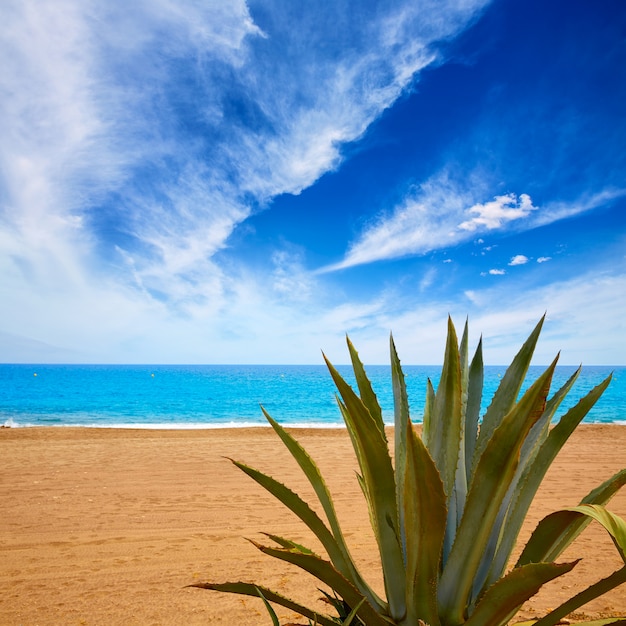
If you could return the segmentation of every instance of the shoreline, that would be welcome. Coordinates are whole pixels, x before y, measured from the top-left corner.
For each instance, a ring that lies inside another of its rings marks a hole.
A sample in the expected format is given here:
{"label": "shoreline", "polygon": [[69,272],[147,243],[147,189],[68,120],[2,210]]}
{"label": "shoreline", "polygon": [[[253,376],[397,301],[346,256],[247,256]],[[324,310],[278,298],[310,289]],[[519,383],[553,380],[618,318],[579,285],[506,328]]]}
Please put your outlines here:
{"label": "shoreline", "polygon": [[[67,429],[114,430],[131,431],[135,430],[158,431],[204,431],[272,428],[267,422],[238,422],[220,423],[192,422],[188,423],[182,422],[152,422],[142,423],[124,422],[108,424],[51,424],[47,425],[27,423],[21,424],[9,419],[4,424],[0,424],[0,429]],[[280,422],[283,427],[297,431],[304,430],[345,430],[346,426],[343,422],[292,422]],[[601,421],[583,421],[580,426],[626,426],[626,418],[609,422]],[[392,430],[394,426],[392,422],[385,422],[385,427]],[[419,429],[422,425],[422,421],[414,421],[413,425]]]}
{"label": "shoreline", "polygon": [[[6,625],[80,623],[91,625],[130,624],[234,624],[254,626],[272,623],[260,600],[184,587],[197,581],[244,580],[262,584],[310,605],[319,595],[313,579],[257,551],[244,537],[263,540],[260,532],[274,532],[319,550],[305,526],[226,459],[233,457],[274,476],[312,503],[312,489],[270,426],[241,428],[167,429],[76,427],[24,427],[0,429],[0,494],[3,504],[3,522],[0,528],[0,621]],[[626,429],[614,424],[582,424],[574,433],[547,474],[519,538],[523,544],[539,519],[560,507],[576,505],[585,494],[624,466],[626,455]],[[380,588],[376,567],[377,555],[361,493],[354,475],[356,465],[346,428],[290,428],[317,463],[330,488],[349,545],[365,577]],[[593,523],[560,559],[584,558],[570,574],[553,582],[524,607],[522,617],[536,617],[585,586],[615,571],[622,561],[605,531]],[[596,618],[626,614],[624,586],[589,605],[569,619]],[[626,518],[626,487],[609,502],[609,509]],[[281,620],[298,621],[292,612],[278,610]]]}

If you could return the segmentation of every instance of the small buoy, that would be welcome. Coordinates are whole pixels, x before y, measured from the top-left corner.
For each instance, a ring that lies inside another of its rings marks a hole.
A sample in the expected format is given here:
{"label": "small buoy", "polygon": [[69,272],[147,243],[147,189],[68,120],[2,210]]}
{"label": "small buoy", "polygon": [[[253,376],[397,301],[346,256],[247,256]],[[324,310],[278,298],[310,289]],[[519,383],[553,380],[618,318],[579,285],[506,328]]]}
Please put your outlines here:
{"label": "small buoy", "polygon": [[34,373],[33,376],[36,377],[37,377],[37,373]]}
{"label": "small buoy", "polygon": [[151,376],[153,379],[155,375],[154,374],[153,372],[151,375]]}

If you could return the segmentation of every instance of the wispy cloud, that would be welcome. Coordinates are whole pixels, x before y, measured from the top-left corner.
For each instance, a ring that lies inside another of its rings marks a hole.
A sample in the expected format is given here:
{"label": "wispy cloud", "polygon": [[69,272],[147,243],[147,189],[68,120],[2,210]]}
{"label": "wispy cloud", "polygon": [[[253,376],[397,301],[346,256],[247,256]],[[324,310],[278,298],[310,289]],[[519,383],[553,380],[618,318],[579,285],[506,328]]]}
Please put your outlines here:
{"label": "wispy cloud", "polygon": [[[402,200],[369,220],[338,263],[312,275],[307,269],[307,252],[282,241],[267,253],[265,272],[258,272],[253,261],[230,253],[234,234],[243,223],[282,194],[299,194],[342,163],[345,144],[360,139],[376,119],[414,86],[424,68],[444,61],[440,45],[469,26],[487,4],[486,0],[394,3],[393,8],[365,2],[357,13],[339,3],[303,4],[295,14],[278,2],[198,2],[194,0],[143,0],[125,5],[84,0],[7,0],[0,8],[4,29],[0,44],[0,277],[0,327],[2,359],[38,354],[51,359],[148,361],[152,360],[248,362],[252,353],[269,362],[280,344],[279,360],[317,363],[320,347],[344,356],[343,335],[346,330],[360,340],[369,361],[386,362],[388,356],[377,347],[385,333],[410,334],[409,345],[430,332],[443,339],[445,313],[489,306],[494,315],[480,317],[476,326],[497,336],[529,317],[512,309],[526,303],[503,295],[507,277],[486,281],[502,291],[464,287],[463,294],[433,301],[429,291],[462,265],[455,257],[413,276],[414,297],[397,290],[391,277],[382,288],[367,285],[356,298],[331,270],[438,250],[489,236],[490,251],[496,234],[533,228],[586,212],[625,197],[626,189],[614,187],[560,200],[528,190],[521,176],[514,180],[459,161],[453,147],[442,148],[440,171],[412,185]],[[537,292],[539,305],[565,317],[566,304],[575,307],[579,326],[593,317],[590,306],[582,314],[567,292],[587,297],[583,283]],[[586,276],[604,294],[621,286],[621,280]],[[503,275],[512,250],[491,264],[493,274]],[[441,341],[434,352],[414,351],[416,361],[440,359]],[[363,220],[379,207],[365,207]],[[558,306],[547,306],[552,295]]]}
{"label": "wispy cloud", "polygon": [[554,201],[547,204],[540,213],[535,216],[532,224],[534,227],[546,225],[554,222],[570,218],[593,210],[612,203],[626,196],[626,188],[613,187],[593,193],[586,193],[582,196],[572,200]]}
{"label": "wispy cloud", "polygon": [[[451,300],[430,300],[424,303],[422,295],[416,295],[413,303],[405,301],[401,312],[393,305],[399,294],[392,293],[373,311],[365,328],[351,327],[349,318],[343,321],[366,363],[384,363],[388,361],[386,347],[381,339],[391,329],[403,363],[440,363],[445,342],[445,316],[450,313],[458,328],[469,314],[471,341],[475,346],[481,334],[484,340],[485,362],[489,364],[508,364],[542,315],[547,312],[547,317],[533,362],[546,365],[561,351],[561,363],[586,365],[620,363],[626,346],[626,329],[620,301],[613,296],[626,288],[626,276],[622,273],[603,273],[589,272],[572,279],[524,289],[498,281],[497,285],[465,291]],[[340,343],[330,342],[338,355],[344,355]],[[602,326],[597,323],[601,316]]]}
{"label": "wispy cloud", "polygon": [[[363,13],[350,26],[355,45],[346,47],[340,21],[353,18],[339,9],[320,12],[312,5],[300,24],[308,36],[296,28],[283,8],[265,6],[266,23],[257,24],[245,0],[200,5],[192,0],[140,2],[131,7],[76,0],[62,0],[51,7],[27,0],[3,4],[2,91],[11,96],[2,99],[0,162],[3,170],[1,211],[8,240],[15,242],[6,252],[9,259],[34,248],[80,275],[95,265],[145,294],[185,307],[204,294],[219,297],[220,270],[212,257],[224,248],[237,225],[278,194],[300,192],[341,161],[341,144],[355,140],[409,86],[417,73],[437,57],[435,43],[455,35],[479,12],[485,0],[418,8],[408,3],[385,15]],[[37,255],[22,261],[36,272],[50,271]]]}
{"label": "wispy cloud", "polygon": [[[597,208],[624,196],[626,190],[608,190],[570,202],[549,203],[545,206],[536,206],[527,193],[498,195],[487,201],[477,201],[477,197],[487,195],[490,181],[476,172],[463,181],[458,180],[446,170],[435,175],[416,189],[410,191],[402,202],[387,213],[381,213],[378,219],[367,225],[351,245],[341,261],[319,269],[319,274],[383,260],[395,259],[411,255],[422,255],[434,250],[447,248],[468,241],[479,235],[502,232],[509,230],[520,231],[529,230]],[[523,254],[513,258],[510,265],[522,264]],[[493,249],[494,245],[483,248],[483,252]],[[479,237],[477,243],[484,240]]]}
{"label": "wispy cloud", "polygon": [[479,175],[469,176],[470,181],[459,182],[447,171],[442,171],[407,195],[406,199],[388,214],[381,215],[378,220],[366,227],[358,239],[352,244],[343,260],[318,271],[328,272],[385,259],[399,258],[403,256],[424,254],[430,251],[456,245],[461,242],[470,240],[480,234],[505,228],[510,222],[522,220],[538,209],[527,194],[495,196],[492,200],[485,202],[476,202],[476,197],[485,193],[488,184]]}

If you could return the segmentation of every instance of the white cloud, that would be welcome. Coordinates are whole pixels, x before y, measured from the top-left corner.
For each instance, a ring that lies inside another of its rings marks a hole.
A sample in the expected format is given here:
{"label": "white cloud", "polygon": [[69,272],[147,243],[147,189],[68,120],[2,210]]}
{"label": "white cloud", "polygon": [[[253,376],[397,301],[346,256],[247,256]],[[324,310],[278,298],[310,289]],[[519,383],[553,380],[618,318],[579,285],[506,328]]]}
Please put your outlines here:
{"label": "white cloud", "polygon": [[506,271],[503,269],[490,269],[488,273],[491,275],[502,275],[506,274]]}
{"label": "white cloud", "polygon": [[529,261],[528,257],[524,255],[514,255],[516,256],[512,257],[509,263],[509,266],[514,266],[527,264]]}
{"label": "white cloud", "polygon": [[542,256],[537,258],[537,263],[544,263],[550,261],[552,257],[546,256]]}
{"label": "white cloud", "polygon": [[468,209],[467,213],[477,216],[458,224],[460,229],[474,232],[479,229],[491,230],[500,228],[505,224],[511,221],[527,217],[531,212],[537,209],[532,203],[530,197],[526,194],[521,194],[519,198],[514,194],[508,194],[506,195],[496,196],[493,201],[482,204],[477,204]]}

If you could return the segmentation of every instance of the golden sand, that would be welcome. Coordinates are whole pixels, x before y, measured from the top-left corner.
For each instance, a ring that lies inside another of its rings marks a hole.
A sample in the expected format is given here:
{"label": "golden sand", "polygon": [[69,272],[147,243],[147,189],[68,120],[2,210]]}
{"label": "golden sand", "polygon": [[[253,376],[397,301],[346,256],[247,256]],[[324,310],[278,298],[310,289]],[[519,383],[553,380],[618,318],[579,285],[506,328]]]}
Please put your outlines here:
{"label": "golden sand", "polygon": [[[245,626],[272,624],[259,600],[184,587],[196,581],[245,580],[263,584],[310,605],[318,596],[315,580],[256,550],[245,538],[262,540],[261,531],[272,532],[318,548],[303,524],[224,458],[234,457],[273,475],[309,500],[312,490],[274,433],[266,428],[180,431],[51,428],[0,429],[0,581],[0,625],[13,625],[193,625],[222,624]],[[574,505],[595,486],[626,465],[626,427],[587,425],[580,427],[562,451],[543,484],[520,538],[524,542],[540,518],[557,508]],[[318,463],[334,495],[347,540],[363,574],[380,589],[376,553],[363,500],[354,475],[355,463],[346,431],[338,430],[297,430],[297,436]],[[551,584],[524,608],[523,615],[530,618],[570,597],[575,591],[619,568],[621,561],[606,532],[592,523],[562,559],[584,558],[572,573]],[[585,616],[626,615],[626,588],[621,588],[585,607]],[[610,509],[626,518],[626,488],[610,502]],[[278,611],[282,620],[306,622],[289,611]]]}

